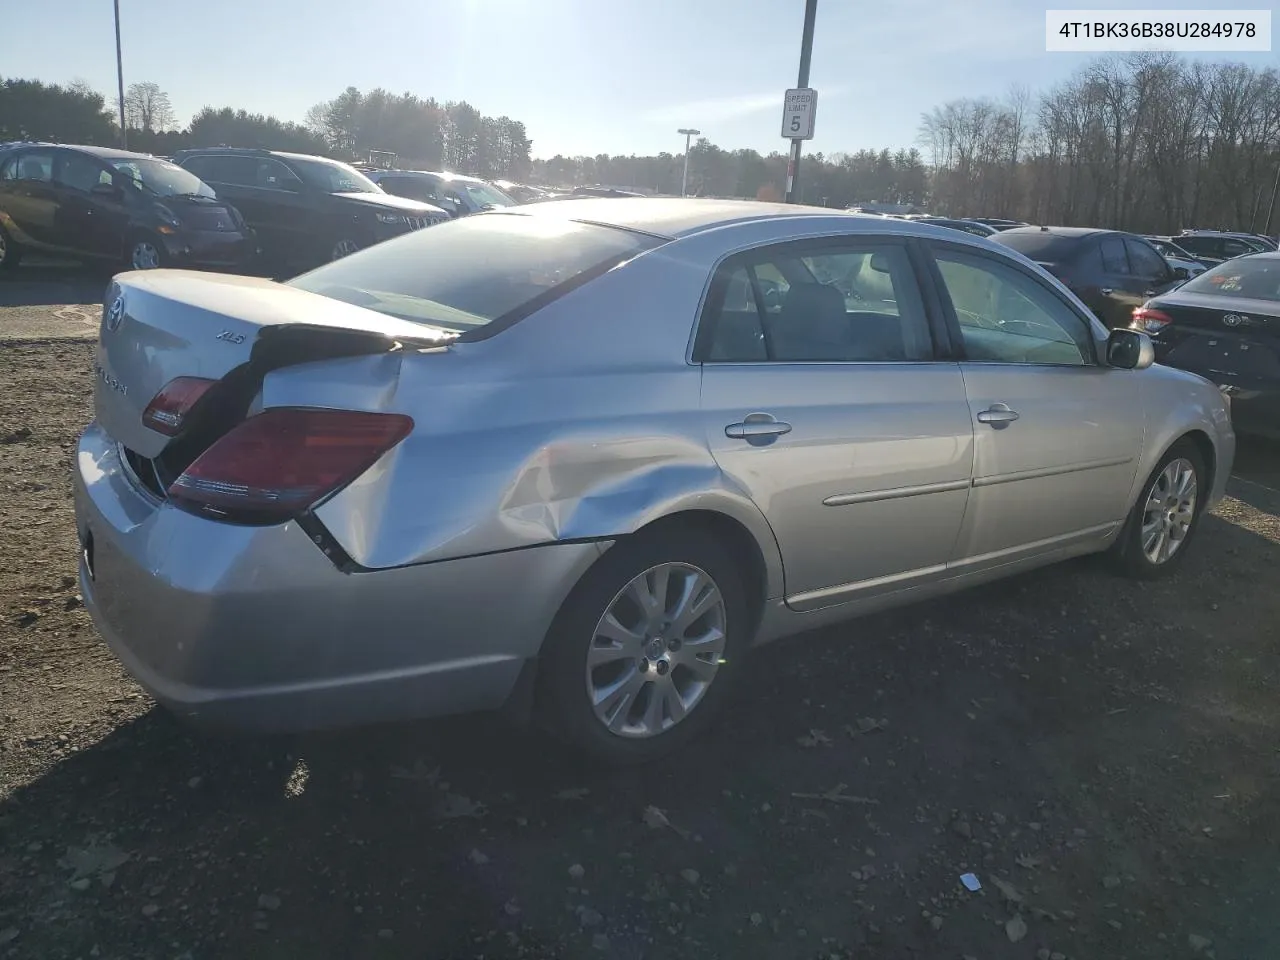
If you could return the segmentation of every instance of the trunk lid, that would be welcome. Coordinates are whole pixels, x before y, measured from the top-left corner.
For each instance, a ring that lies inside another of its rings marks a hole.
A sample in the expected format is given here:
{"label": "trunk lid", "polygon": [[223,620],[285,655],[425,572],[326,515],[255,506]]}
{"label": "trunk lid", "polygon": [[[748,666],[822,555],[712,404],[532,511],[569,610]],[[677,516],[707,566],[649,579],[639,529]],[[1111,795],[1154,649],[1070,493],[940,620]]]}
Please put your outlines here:
{"label": "trunk lid", "polygon": [[1175,298],[1150,300],[1148,306],[1166,314],[1173,321],[1155,338],[1158,362],[1200,374],[1213,382],[1249,389],[1275,389],[1280,383],[1280,303],[1212,294],[1180,293]]}
{"label": "trunk lid", "polygon": [[143,424],[143,413],[162,387],[180,376],[218,381],[201,402],[200,429],[206,434],[195,445],[204,448],[243,417],[267,370],[320,359],[390,351],[400,345],[419,348],[444,346],[453,335],[439,328],[403,320],[264,279],[177,270],[127,272],[116,277],[107,292],[94,363],[95,417],[104,430],[131,452],[143,458],[156,458],[169,447],[184,447],[193,456],[191,436],[169,437]]}

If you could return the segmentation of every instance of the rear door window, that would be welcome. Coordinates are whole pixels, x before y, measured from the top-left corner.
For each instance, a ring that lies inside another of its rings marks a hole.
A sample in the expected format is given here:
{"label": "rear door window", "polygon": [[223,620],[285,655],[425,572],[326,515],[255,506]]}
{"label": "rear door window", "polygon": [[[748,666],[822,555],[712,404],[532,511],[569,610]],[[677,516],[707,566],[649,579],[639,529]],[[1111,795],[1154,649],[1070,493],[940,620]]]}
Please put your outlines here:
{"label": "rear door window", "polygon": [[1123,241],[1120,237],[1111,236],[1103,239],[1100,245],[1103,268],[1106,273],[1120,275],[1127,275],[1131,272]]}
{"label": "rear door window", "polygon": [[53,179],[53,152],[48,150],[31,150],[21,154],[16,158],[15,179],[28,182],[43,183],[51,183]]}
{"label": "rear door window", "polygon": [[932,342],[913,270],[904,247],[890,243],[832,241],[829,246],[807,246],[800,251],[793,245],[765,248],[731,258],[717,272],[711,297],[700,324],[698,358],[707,362],[879,362],[931,360]]}
{"label": "rear door window", "polygon": [[1169,268],[1164,259],[1145,243],[1126,237],[1125,245],[1132,268],[1132,272],[1137,276],[1144,279],[1155,280],[1165,278],[1169,273]]}

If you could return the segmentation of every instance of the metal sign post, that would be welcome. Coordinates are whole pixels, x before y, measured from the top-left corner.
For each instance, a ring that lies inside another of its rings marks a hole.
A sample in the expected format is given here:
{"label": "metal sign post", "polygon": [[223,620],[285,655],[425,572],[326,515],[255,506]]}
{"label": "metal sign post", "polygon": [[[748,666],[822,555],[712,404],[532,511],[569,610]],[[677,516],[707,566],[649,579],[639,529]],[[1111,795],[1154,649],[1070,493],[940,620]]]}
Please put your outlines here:
{"label": "metal sign post", "polygon": [[817,94],[808,86],[817,0],[806,0],[801,52],[797,88],[787,91],[784,101],[783,137],[791,140],[791,150],[788,165],[785,200],[789,203],[797,202],[797,185],[802,140],[813,138]]}

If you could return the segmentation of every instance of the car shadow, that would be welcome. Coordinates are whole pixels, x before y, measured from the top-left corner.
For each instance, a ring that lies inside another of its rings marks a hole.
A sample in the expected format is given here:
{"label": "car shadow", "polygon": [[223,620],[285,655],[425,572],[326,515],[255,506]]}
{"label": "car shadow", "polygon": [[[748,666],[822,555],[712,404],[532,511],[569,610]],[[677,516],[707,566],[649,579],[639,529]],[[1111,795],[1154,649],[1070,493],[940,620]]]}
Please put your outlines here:
{"label": "car shadow", "polygon": [[[1013,871],[1014,849],[1052,858],[1053,871],[1035,874],[1037,904],[1071,903],[1083,930],[1102,928],[1112,894],[1081,895],[1123,864],[1126,907],[1212,936],[1220,955],[1276,955],[1280,937],[1267,910],[1249,908],[1274,876],[1280,824],[1274,755],[1278,711],[1239,660],[1268,652],[1262,633],[1225,652],[1233,619],[1277,613],[1269,591],[1249,590],[1261,552],[1274,556],[1275,544],[1235,523],[1209,516],[1195,554],[1172,581],[1138,584],[1113,579],[1096,560],[1075,561],[915,607],[781,641],[757,651],[729,715],[709,737],[662,764],[622,771],[587,767],[544,739],[485,716],[299,737],[235,738],[200,735],[154,709],[118,726],[0,802],[0,832],[25,844],[0,869],[0,920],[22,917],[24,956],[151,955],[158,944],[199,957],[601,956],[592,936],[607,933],[609,956],[797,956],[804,935],[829,935],[885,955],[940,955],[929,924],[891,920],[923,890],[952,890],[965,869]],[[946,934],[972,953],[994,954],[1006,935],[1001,927],[949,900]],[[105,848],[129,858],[70,890],[62,856],[92,860]],[[1212,878],[1213,890],[1181,890],[1169,878]],[[93,910],[68,912],[67,897],[92,897]],[[865,862],[877,863],[884,882],[863,882]],[[686,950],[655,950],[654,936],[687,945]]]}
{"label": "car shadow", "polygon": [[99,304],[103,301],[104,290],[114,271],[111,267],[94,264],[81,264],[74,262],[30,259],[25,260],[17,267],[0,272],[0,307],[24,307],[93,304]]}

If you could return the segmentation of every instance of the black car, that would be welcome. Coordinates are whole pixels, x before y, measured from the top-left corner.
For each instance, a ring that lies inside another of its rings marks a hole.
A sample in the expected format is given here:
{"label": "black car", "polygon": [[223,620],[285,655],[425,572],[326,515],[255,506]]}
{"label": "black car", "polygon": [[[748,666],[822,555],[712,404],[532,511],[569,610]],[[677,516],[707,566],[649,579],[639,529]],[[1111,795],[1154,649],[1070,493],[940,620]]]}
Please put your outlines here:
{"label": "black car", "polygon": [[390,169],[369,171],[366,175],[387,193],[436,205],[452,218],[515,205],[517,201],[489,183],[478,178],[441,172]]}
{"label": "black car", "polygon": [[101,260],[135,269],[176,266],[240,269],[251,260],[257,246],[239,212],[198,177],[172,163],[152,156],[101,147],[19,143],[0,150],[0,267],[14,266],[26,252]]}
{"label": "black car", "polygon": [[1173,268],[1143,237],[1123,232],[1090,228],[1041,226],[1008,229],[991,236],[992,241],[1009,246],[1037,263],[1064,283],[1110,328],[1127,327],[1131,321],[1133,310],[1151,297],[1163,293],[1187,279],[1187,271]]}
{"label": "black car", "polygon": [[223,148],[181,150],[174,155],[176,163],[216,187],[218,194],[233,202],[256,233],[268,269],[278,272],[305,270],[398,235],[450,219],[444,211],[432,205],[390,195],[350,165],[320,157],[255,149]]}
{"label": "black car", "polygon": [[1000,231],[988,224],[972,220],[936,217],[915,217],[912,222],[936,225],[982,237],[989,238]]}
{"label": "black car", "polygon": [[1028,226],[1027,222],[998,218],[983,218],[973,217],[968,219],[974,222],[981,223],[990,226],[998,232],[1016,228]]}
{"label": "black car", "polygon": [[1268,245],[1260,239],[1226,233],[1207,231],[1185,232],[1170,239],[1179,246],[1190,253],[1203,263],[1210,265],[1223,262],[1232,258],[1270,249]]}
{"label": "black car", "polygon": [[1149,334],[1155,346],[1157,362],[1194,372],[1222,386],[1231,399],[1232,419],[1237,431],[1280,438],[1280,253],[1274,251],[1237,257],[1218,265],[1171,292],[1147,301],[1133,313],[1132,326]]}

